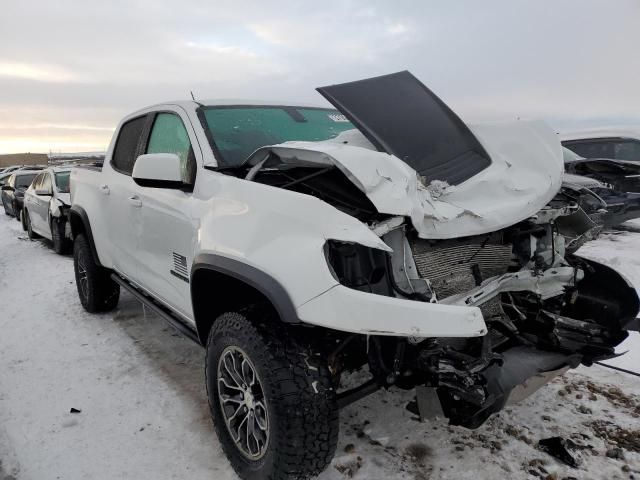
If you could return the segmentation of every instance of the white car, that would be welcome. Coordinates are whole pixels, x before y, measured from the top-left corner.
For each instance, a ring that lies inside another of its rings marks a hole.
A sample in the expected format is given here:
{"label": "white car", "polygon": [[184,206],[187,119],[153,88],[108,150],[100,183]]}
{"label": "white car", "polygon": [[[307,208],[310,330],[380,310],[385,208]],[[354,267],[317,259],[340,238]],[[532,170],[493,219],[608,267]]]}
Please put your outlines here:
{"label": "white car", "polygon": [[22,214],[23,227],[28,233],[30,240],[41,236],[51,240],[55,251],[60,254],[68,253],[71,246],[71,232],[68,220],[68,214],[71,203],[70,196],[70,177],[71,169],[63,167],[50,167],[39,173],[25,193]]}
{"label": "white car", "polygon": [[21,168],[21,166],[7,166],[9,167],[0,168],[0,174],[7,174],[12,172]]}
{"label": "white car", "polygon": [[[518,401],[569,368],[613,356],[616,345],[626,338],[639,310],[636,290],[610,267],[566,253],[564,232],[576,233],[574,215],[580,214],[575,199],[561,191],[564,161],[557,135],[543,123],[522,121],[500,125],[467,125],[408,71],[395,74],[317,89],[337,109],[271,102],[189,101],[156,105],[128,115],[117,127],[102,168],[74,168],[71,177],[75,279],[81,304],[91,313],[116,308],[121,286],[195,342],[206,347],[205,374],[211,412],[223,448],[241,478],[302,479],[320,473],[329,464],[338,442],[338,410],[381,387],[415,388],[420,416],[445,415],[453,424],[476,428],[508,403]],[[341,375],[363,367],[371,379],[352,389],[342,388]]]}

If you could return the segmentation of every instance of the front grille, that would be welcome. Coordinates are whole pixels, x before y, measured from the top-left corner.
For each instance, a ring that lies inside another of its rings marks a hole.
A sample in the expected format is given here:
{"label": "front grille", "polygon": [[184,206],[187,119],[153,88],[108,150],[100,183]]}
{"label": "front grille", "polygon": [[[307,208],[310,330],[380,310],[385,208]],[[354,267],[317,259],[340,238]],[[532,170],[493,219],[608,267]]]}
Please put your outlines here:
{"label": "front grille", "polygon": [[435,292],[440,299],[470,290],[477,285],[477,280],[483,281],[491,277],[506,273],[512,257],[512,244],[501,244],[501,235],[493,234],[489,236],[479,236],[458,240],[431,241],[420,239],[416,239],[411,242],[411,246],[415,263],[420,276],[429,280]]}

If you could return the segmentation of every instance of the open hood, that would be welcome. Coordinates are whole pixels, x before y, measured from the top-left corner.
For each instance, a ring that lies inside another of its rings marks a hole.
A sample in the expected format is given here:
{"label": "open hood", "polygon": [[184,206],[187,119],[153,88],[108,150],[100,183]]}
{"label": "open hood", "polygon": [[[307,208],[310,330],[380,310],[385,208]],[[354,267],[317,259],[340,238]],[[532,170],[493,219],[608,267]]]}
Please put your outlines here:
{"label": "open hood", "polygon": [[442,102],[408,72],[318,89],[358,127],[325,141],[293,141],[259,148],[246,160],[245,165],[253,167],[246,178],[251,178],[262,168],[286,169],[292,167],[336,167],[369,199],[379,213],[408,217],[421,238],[430,239],[456,238],[492,232],[515,224],[539,212],[554,198],[562,185],[563,161],[561,145],[554,131],[543,122],[523,121],[496,124],[466,125]]}
{"label": "open hood", "polygon": [[408,71],[396,73],[347,83],[317,88],[320,93],[353,123],[377,150],[391,154],[405,162],[428,181],[439,180],[455,186],[470,178],[489,166],[491,162],[489,155],[471,131],[457,115],[422,83]]}

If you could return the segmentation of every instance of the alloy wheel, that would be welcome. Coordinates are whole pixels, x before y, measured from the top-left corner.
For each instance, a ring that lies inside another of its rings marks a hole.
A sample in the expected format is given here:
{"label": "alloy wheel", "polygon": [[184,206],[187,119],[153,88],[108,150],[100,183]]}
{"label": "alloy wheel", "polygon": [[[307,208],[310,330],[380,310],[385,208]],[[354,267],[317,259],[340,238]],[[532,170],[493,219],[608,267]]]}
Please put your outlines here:
{"label": "alloy wheel", "polygon": [[217,372],[218,394],[220,405],[227,428],[237,447],[244,456],[251,460],[257,460],[263,457],[266,452],[269,441],[269,421],[266,400],[261,382],[254,366],[246,353],[237,346],[229,346],[224,349],[219,359]]}

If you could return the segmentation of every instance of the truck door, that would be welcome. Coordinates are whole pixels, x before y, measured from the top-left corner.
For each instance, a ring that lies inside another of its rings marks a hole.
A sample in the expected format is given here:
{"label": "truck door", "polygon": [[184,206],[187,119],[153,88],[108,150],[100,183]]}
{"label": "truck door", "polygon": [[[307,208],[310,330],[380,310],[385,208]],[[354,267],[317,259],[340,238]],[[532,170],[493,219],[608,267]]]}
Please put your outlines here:
{"label": "truck door", "polygon": [[137,187],[131,176],[135,160],[139,154],[142,133],[147,119],[147,114],[132,119],[123,124],[119,132],[111,159],[104,165],[102,174],[103,182],[98,185],[103,202],[103,213],[106,219],[105,226],[110,239],[109,244],[112,249],[112,256],[115,270],[135,282],[139,282],[139,265],[141,260],[139,254],[139,240],[141,229],[141,210],[142,204],[137,192]]}
{"label": "truck door", "polygon": [[190,292],[190,270],[193,259],[191,255],[194,250],[196,228],[191,217],[192,205],[192,193],[187,186],[195,183],[196,160],[194,148],[201,155],[194,133],[187,117],[178,108],[168,108],[168,110],[154,113],[144,153],[173,153],[179,156],[182,166],[182,180],[187,187],[181,189],[138,186],[138,194],[142,202],[141,214],[140,261],[140,275],[142,284],[161,300],[187,318],[192,319],[192,310]]}
{"label": "truck door", "polygon": [[53,193],[53,189],[51,176],[49,172],[42,172],[41,181],[34,187],[34,194],[32,197],[33,203],[30,207],[30,220],[35,228],[35,230],[43,235],[47,238],[50,238],[50,231],[48,221],[49,202],[51,201]]}

